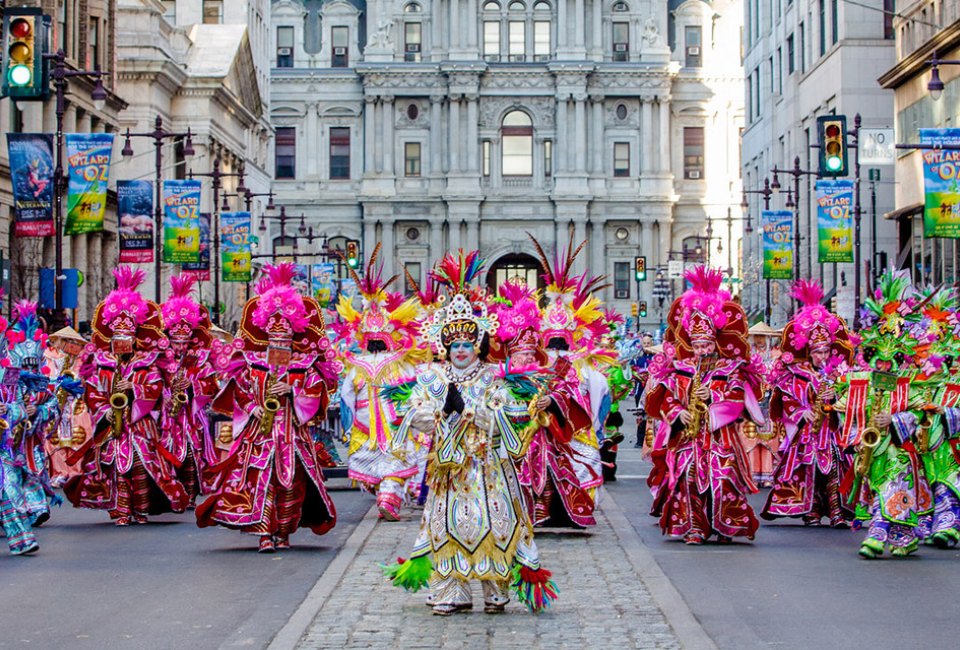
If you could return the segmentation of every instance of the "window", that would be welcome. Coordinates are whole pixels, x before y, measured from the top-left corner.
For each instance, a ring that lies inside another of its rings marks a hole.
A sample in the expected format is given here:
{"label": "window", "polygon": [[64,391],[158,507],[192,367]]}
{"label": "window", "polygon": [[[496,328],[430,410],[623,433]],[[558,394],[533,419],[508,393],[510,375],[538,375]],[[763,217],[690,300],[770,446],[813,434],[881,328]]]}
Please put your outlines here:
{"label": "window", "polygon": [[832,0],[831,5],[831,40],[832,44],[836,44],[838,41],[839,26],[838,21],[838,8],[839,0]]}
{"label": "window", "polygon": [[534,12],[540,13],[543,12],[545,13],[550,12],[551,8],[550,4],[546,2],[537,2],[534,6]]}
{"label": "window", "polygon": [[416,121],[420,114],[419,108],[417,104],[413,103],[408,105],[406,112],[407,118],[411,121]]}
{"label": "window", "polygon": [[409,22],[405,24],[405,35],[404,60],[410,62],[417,62],[421,61],[421,44],[422,24],[418,22]]}
{"label": "window", "polygon": [[688,67],[701,67],[702,63],[701,47],[702,31],[701,26],[687,26],[685,29],[685,44],[686,48],[685,65]]}
{"label": "window", "polygon": [[614,287],[615,299],[630,299],[630,286],[631,264],[628,262],[614,262]]}
{"label": "window", "polygon": [[782,56],[782,49],[778,46],[776,53],[777,86],[777,93],[782,95],[782,71],[783,67]]}
{"label": "window", "polygon": [[500,23],[495,21],[484,21],[484,60],[498,62],[500,58]]}
{"label": "window", "polygon": [[509,11],[513,13],[521,13],[525,12],[526,8],[523,2],[512,2],[509,6]]}
{"label": "window", "polygon": [[332,67],[339,68],[348,67],[349,63],[348,51],[349,39],[349,31],[347,27],[332,27],[331,32],[332,56],[331,63]]}
{"label": "window", "polygon": [[762,77],[762,69],[758,66],[756,69],[754,74],[755,78],[755,111],[754,113],[759,119],[761,111],[761,99]]}
{"label": "window", "polygon": [[509,61],[516,61],[520,62],[525,61],[525,23],[521,21],[509,21],[508,26],[509,50]]}
{"label": "window", "polygon": [[404,146],[404,174],[408,177],[417,177],[421,176],[421,144],[418,142],[407,142]]}
{"label": "window", "polygon": [[66,41],[67,29],[67,3],[65,0],[59,5],[57,17],[57,30],[55,35],[56,41],[54,49],[63,49],[66,53],[68,50]]}
{"label": "window", "polygon": [[221,24],[223,21],[223,0],[203,0],[203,24]]}
{"label": "window", "polygon": [[684,147],[684,179],[701,180],[704,176],[704,127],[686,127],[683,129]]}
{"label": "window", "polygon": [[296,131],[294,127],[276,127],[275,162],[275,177],[278,179],[290,179],[295,178],[296,152]]}
{"label": "window", "polygon": [[281,26],[277,28],[277,62],[276,64],[278,68],[292,68],[294,65],[293,48],[294,44],[294,28],[291,26]]}
{"label": "window", "polygon": [[483,10],[486,12],[500,12],[500,7],[499,3],[495,2],[488,2],[483,5]]}
{"label": "window", "polygon": [[623,142],[618,142],[614,144],[614,163],[613,167],[614,177],[630,177],[630,147],[629,143]]}
{"label": "window", "polygon": [[531,176],[533,171],[533,158],[532,154],[533,136],[532,122],[529,116],[521,111],[512,111],[504,117],[502,125],[502,168],[504,176]]}
{"label": "window", "polygon": [[422,9],[421,5],[415,2],[412,2],[407,4],[404,8],[404,13],[421,13]]}
{"label": "window", "polygon": [[92,16],[89,20],[88,43],[88,60],[87,65],[93,70],[101,70],[100,55],[99,30],[99,18]]}
{"label": "window", "polygon": [[772,56],[768,60],[769,73],[770,83],[770,87],[769,91],[772,95],[776,93],[776,77],[777,71],[774,66],[774,60]]}
{"label": "window", "polygon": [[544,176],[548,178],[552,176],[553,161],[552,159],[553,153],[552,140],[544,140]]}
{"label": "window", "polygon": [[482,140],[482,175],[486,177],[490,177],[491,159],[491,140]]}
{"label": "window", "polygon": [[185,144],[184,138],[179,137],[174,140],[174,179],[179,180],[185,180],[187,176],[187,168],[186,157],[184,152]]}
{"label": "window", "polygon": [[350,178],[350,129],[347,127],[330,127],[330,180],[346,180]]}
{"label": "window", "polygon": [[534,61],[547,61],[550,59],[551,47],[551,23],[548,21],[534,21]]}
{"label": "window", "polygon": [[612,11],[616,13],[621,13],[630,11],[628,5],[624,2],[616,2],[612,7]]}
{"label": "window", "polygon": [[795,64],[794,41],[794,37],[791,33],[791,35],[787,37],[787,55],[788,73],[791,74],[795,72]]}
{"label": "window", "polygon": [[628,61],[629,57],[629,23],[625,22],[615,22],[612,24],[613,36],[612,40],[613,46],[612,61]]}
{"label": "window", "polygon": [[806,40],[805,25],[802,21],[799,25],[799,32],[800,36],[799,49],[797,53],[798,59],[798,66],[801,73],[805,72],[806,54]]}
{"label": "window", "polygon": [[[887,40],[892,40],[894,37],[893,20],[896,12],[895,5],[895,0],[883,0],[883,38]],[[837,0],[834,0],[834,13],[836,10],[836,4]],[[943,18],[943,11],[941,7],[940,17]]]}

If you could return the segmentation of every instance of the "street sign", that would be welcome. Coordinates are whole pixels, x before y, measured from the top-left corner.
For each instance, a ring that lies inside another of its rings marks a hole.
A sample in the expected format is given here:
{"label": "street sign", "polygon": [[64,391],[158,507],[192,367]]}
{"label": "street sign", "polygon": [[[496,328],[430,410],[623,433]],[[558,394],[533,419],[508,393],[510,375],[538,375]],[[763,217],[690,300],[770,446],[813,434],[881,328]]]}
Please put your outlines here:
{"label": "street sign", "polygon": [[868,177],[870,181],[881,181],[881,170],[876,168],[870,168],[868,171]]}
{"label": "street sign", "polygon": [[895,145],[894,128],[861,128],[859,132],[859,161],[861,165],[893,165],[895,161]]}
{"label": "street sign", "polygon": [[682,260],[670,260],[668,263],[668,278],[673,279],[683,279],[684,264]]}

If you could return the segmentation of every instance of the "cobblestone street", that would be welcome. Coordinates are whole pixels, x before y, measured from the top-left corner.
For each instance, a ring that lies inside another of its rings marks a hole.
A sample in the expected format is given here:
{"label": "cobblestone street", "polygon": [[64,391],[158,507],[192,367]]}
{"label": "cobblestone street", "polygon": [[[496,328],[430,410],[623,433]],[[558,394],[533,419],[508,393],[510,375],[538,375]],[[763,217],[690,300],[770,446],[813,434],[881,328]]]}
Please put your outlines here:
{"label": "cobblestone street", "polygon": [[615,532],[606,511],[599,514],[597,527],[588,533],[576,531],[545,532],[536,536],[545,566],[552,571],[561,592],[559,601],[545,613],[533,616],[513,600],[502,615],[484,615],[479,584],[474,585],[475,611],[444,618],[433,615],[425,603],[426,593],[409,594],[388,584],[377,563],[407,555],[418,530],[418,511],[411,511],[409,520],[395,524],[378,523],[315,616],[299,646],[306,649],[333,648],[552,648],[590,648],[602,643],[605,648],[680,648],[676,636],[631,562],[621,542],[623,531]]}

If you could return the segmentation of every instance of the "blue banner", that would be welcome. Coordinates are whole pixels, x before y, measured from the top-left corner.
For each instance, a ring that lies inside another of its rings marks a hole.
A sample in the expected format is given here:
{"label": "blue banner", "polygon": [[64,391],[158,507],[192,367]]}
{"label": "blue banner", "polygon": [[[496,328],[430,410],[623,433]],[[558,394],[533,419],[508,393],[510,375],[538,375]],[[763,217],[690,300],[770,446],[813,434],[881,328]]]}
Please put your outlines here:
{"label": "blue banner", "polygon": [[763,279],[793,279],[793,212],[784,210],[766,210],[761,212],[761,220],[763,248]]}
{"label": "blue banner", "polygon": [[[922,151],[925,198],[924,223],[924,237],[960,238],[960,186],[958,186],[958,172],[960,172],[960,150],[934,149]],[[960,128],[927,129],[922,127],[919,131],[921,144],[960,145]]]}
{"label": "blue banner", "polygon": [[250,242],[251,226],[251,216],[249,212],[227,212],[220,215],[221,276],[223,282],[250,282],[252,273],[252,262]]}
{"label": "blue banner", "polygon": [[69,235],[103,231],[103,225],[114,136],[107,133],[75,133],[65,135],[68,178],[67,210],[64,235]]}
{"label": "blue banner", "polygon": [[815,184],[818,221],[818,263],[838,262],[854,263],[853,236],[853,222],[852,211],[854,196],[854,181],[846,179],[817,180]]}
{"label": "blue banner", "polygon": [[53,140],[50,134],[7,133],[8,151],[14,204],[15,224],[15,237],[49,237],[55,235],[53,216],[54,182]]}
{"label": "blue banner", "polygon": [[328,262],[312,264],[311,281],[311,291],[313,296],[322,308],[332,307],[335,303],[337,298],[336,293],[336,286],[335,273],[336,265]]}
{"label": "blue banner", "polygon": [[182,271],[188,274],[194,275],[198,281],[209,281],[211,276],[210,270],[211,258],[210,246],[211,226],[211,215],[208,213],[201,213],[199,221],[200,227],[200,261],[195,263],[187,262],[181,265]]}
{"label": "blue banner", "polygon": [[119,263],[150,263],[154,261],[154,205],[153,200],[154,186],[150,181],[138,180],[121,180],[117,182],[119,258]]}
{"label": "blue banner", "polygon": [[199,180],[167,180],[163,182],[164,228],[164,246],[163,261],[169,263],[200,262],[200,210],[201,184]]}

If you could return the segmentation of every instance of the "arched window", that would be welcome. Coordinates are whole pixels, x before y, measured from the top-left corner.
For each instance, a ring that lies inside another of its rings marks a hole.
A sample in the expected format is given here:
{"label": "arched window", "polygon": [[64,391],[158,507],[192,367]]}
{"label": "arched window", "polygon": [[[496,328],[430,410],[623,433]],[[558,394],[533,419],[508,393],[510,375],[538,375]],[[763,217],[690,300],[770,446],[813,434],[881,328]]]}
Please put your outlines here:
{"label": "arched window", "polygon": [[539,13],[540,12],[550,12],[551,8],[550,4],[546,2],[537,2],[534,6],[534,11]]}
{"label": "arched window", "polygon": [[412,2],[407,4],[404,8],[404,13],[421,13],[422,9],[421,5],[415,2]]}
{"label": "arched window", "polygon": [[533,176],[533,130],[532,121],[529,115],[522,111],[517,110],[509,113],[503,119],[501,132],[502,140],[502,175],[507,176]]}
{"label": "arched window", "polygon": [[512,2],[509,6],[509,12],[523,12],[527,9],[523,2],[516,1],[518,2]]}
{"label": "arched window", "polygon": [[629,6],[624,2],[620,1],[615,3],[612,7],[612,12],[618,13],[625,12],[629,12]]}
{"label": "arched window", "polygon": [[483,11],[488,12],[500,12],[500,7],[499,3],[494,1],[489,1],[491,2],[486,2],[483,6]]}

